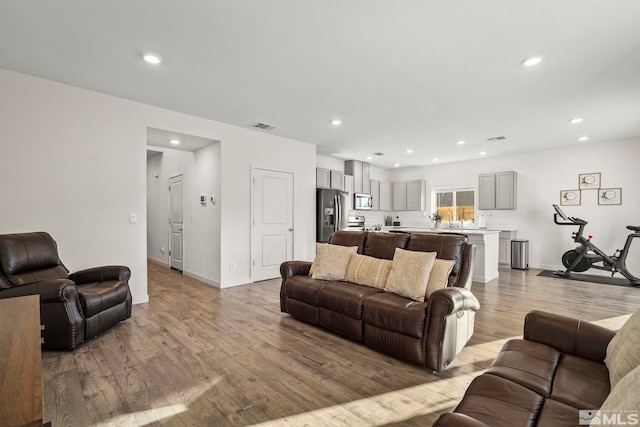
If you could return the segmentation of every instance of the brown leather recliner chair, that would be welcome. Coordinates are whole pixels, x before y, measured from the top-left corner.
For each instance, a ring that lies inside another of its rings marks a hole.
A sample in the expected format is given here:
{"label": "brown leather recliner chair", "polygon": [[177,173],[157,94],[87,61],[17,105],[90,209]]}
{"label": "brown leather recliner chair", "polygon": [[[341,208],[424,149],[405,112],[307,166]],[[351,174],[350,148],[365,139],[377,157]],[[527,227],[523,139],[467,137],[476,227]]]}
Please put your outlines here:
{"label": "brown leather recliner chair", "polygon": [[132,298],[129,287],[130,269],[124,266],[108,266],[89,269],[70,274],[59,258],[56,241],[46,232],[25,233],[0,235],[0,298],[6,298],[37,294],[40,295],[41,321],[44,327],[42,333],[44,349],[73,349],[78,345],[108,329],[131,316]]}

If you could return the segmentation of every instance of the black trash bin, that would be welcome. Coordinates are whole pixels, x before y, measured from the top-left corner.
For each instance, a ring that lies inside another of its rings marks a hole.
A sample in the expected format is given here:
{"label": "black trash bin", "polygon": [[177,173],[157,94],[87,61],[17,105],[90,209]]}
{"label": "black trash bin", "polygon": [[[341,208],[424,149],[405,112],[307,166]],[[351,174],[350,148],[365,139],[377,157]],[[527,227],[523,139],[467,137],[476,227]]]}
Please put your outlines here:
{"label": "black trash bin", "polygon": [[511,268],[514,269],[529,270],[528,260],[529,261],[529,240],[511,240]]}

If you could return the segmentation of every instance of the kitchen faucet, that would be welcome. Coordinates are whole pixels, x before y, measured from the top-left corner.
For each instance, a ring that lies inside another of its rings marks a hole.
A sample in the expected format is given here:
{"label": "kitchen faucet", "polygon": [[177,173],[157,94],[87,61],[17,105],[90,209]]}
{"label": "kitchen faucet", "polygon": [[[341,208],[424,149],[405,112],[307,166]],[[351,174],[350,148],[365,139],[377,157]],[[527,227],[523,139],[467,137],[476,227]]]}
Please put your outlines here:
{"label": "kitchen faucet", "polygon": [[449,228],[453,228],[453,213],[448,211],[447,216],[449,219]]}

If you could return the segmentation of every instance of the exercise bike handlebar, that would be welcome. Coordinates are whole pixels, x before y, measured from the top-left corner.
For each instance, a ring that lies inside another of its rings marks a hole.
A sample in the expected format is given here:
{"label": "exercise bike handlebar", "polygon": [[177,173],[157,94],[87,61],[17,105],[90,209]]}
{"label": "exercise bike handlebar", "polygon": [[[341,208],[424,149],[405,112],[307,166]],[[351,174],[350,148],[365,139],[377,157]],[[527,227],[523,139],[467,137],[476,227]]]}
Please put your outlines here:
{"label": "exercise bike handlebar", "polygon": [[[553,206],[556,211],[554,214],[554,222],[559,225],[585,225],[589,222],[576,217],[569,217],[561,210],[559,206],[554,204]],[[559,215],[565,222],[561,222],[557,220]]]}

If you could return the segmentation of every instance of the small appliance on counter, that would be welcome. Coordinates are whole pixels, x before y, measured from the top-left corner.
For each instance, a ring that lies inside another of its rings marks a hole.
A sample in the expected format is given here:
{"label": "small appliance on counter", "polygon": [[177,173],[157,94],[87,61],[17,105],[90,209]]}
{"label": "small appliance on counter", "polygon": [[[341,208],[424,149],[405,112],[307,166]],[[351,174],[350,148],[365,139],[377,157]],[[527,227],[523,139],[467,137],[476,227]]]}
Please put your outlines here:
{"label": "small appliance on counter", "polygon": [[400,226],[400,221],[398,216],[396,216],[396,220],[394,221],[393,222],[393,226]]}
{"label": "small appliance on counter", "polygon": [[385,216],[384,221],[384,225],[387,226],[392,226],[392,217],[390,216]]}

